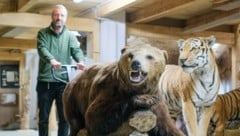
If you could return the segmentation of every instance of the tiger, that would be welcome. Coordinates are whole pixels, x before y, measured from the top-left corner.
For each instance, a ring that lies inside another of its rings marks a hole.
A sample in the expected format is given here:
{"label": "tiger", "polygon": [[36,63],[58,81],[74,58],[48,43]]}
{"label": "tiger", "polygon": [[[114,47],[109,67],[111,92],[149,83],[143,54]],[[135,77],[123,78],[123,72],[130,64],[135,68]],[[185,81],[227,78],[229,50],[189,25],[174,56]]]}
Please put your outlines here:
{"label": "tiger", "polygon": [[240,118],[240,88],[236,88],[224,94],[219,94],[214,105],[213,115],[211,119],[211,123],[210,124],[214,126],[214,136],[224,136],[224,131],[227,126],[228,123],[232,121],[239,120]]}
{"label": "tiger", "polygon": [[218,69],[212,47],[215,43],[216,39],[213,35],[208,37],[193,37],[186,39],[179,39],[177,42],[179,48],[179,52],[178,65],[166,65],[165,69],[159,81],[159,91],[162,95],[163,99],[167,105],[169,109],[170,114],[175,117],[182,113],[184,122],[186,126],[188,136],[206,136],[208,127],[212,113],[213,105],[217,97],[220,84],[220,79]]}

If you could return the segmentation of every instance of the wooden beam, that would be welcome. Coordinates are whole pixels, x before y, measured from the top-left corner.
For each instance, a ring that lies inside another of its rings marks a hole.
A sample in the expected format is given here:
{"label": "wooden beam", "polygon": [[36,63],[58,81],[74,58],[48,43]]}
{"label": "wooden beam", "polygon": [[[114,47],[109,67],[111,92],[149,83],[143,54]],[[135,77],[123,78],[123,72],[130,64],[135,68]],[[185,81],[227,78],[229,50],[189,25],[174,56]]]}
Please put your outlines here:
{"label": "wooden beam", "polygon": [[189,19],[186,24],[186,27],[184,28],[186,33],[192,33],[202,31],[218,26],[225,24],[233,20],[236,20],[236,18],[240,18],[240,10],[239,8],[234,10],[223,12],[225,11],[218,11],[212,12],[208,14],[206,14]]}
{"label": "wooden beam", "polygon": [[217,42],[228,45],[230,47],[235,43],[234,38],[234,34],[232,33],[221,32],[211,31],[207,31],[199,32],[192,34],[190,34],[184,33],[182,28],[170,27],[161,26],[151,25],[136,24],[132,24],[128,23],[127,26],[127,34],[129,35],[133,35],[146,37],[163,38],[169,39],[176,40],[180,38],[186,38],[191,37],[204,36],[204,37],[212,35],[216,36]]}
{"label": "wooden beam", "polygon": [[217,2],[220,0],[214,0],[213,3],[213,9],[218,10],[227,11],[232,10],[236,8],[239,8],[240,6],[240,0],[225,0],[221,2]]}
{"label": "wooden beam", "polygon": [[23,32],[17,35],[14,35],[10,36],[11,38],[20,39],[36,39],[37,34],[39,30],[40,29],[34,28],[29,28],[24,31],[26,32]]}
{"label": "wooden beam", "polygon": [[9,31],[10,31],[15,28],[11,27],[0,27],[0,35],[1,37],[6,33]]}
{"label": "wooden beam", "polygon": [[3,20],[0,23],[0,25],[8,26],[19,27],[36,28],[40,28],[45,27],[49,25],[51,21],[49,16],[42,15],[29,13],[4,13],[0,14],[0,20]]}
{"label": "wooden beam", "polygon": [[113,0],[109,2],[109,3],[102,6],[96,9],[96,12],[95,12],[97,16],[102,17],[106,16],[111,15],[121,10],[123,10],[136,3],[137,2],[141,1],[139,0]]}
{"label": "wooden beam", "polygon": [[15,37],[19,35],[20,34],[25,33],[23,32],[27,31],[27,28],[20,27],[14,28],[10,30],[1,36],[4,37]]}
{"label": "wooden beam", "polygon": [[[26,13],[3,13],[1,14],[0,15],[0,25],[7,26],[17,27],[36,28],[41,28],[49,26],[51,21],[51,17],[49,16],[36,14]],[[73,17],[68,17],[66,24],[69,29],[74,30],[85,32],[88,32],[92,34],[93,44],[95,50],[91,55],[95,57],[92,59],[97,60],[99,57],[99,32],[100,28],[99,27],[99,21],[94,19],[81,18]]]}
{"label": "wooden beam", "polygon": [[4,52],[0,52],[0,60],[3,61],[21,61],[23,59],[24,55],[23,53],[18,53]]}
{"label": "wooden beam", "polygon": [[18,0],[18,11],[21,12],[25,12],[32,8],[34,5],[35,7],[35,3],[36,5],[39,0]]}
{"label": "wooden beam", "polygon": [[36,47],[36,40],[28,40],[18,39],[4,38],[0,38],[0,49],[22,49],[20,50],[35,49]]}
{"label": "wooden beam", "polygon": [[123,11],[128,8],[128,7],[132,5],[140,2],[144,0],[111,0],[113,1],[109,1],[106,3],[107,2],[103,3],[102,3],[98,5],[91,10],[90,10],[87,12],[79,16],[83,17],[92,18],[106,17],[115,14],[113,13],[117,13],[119,11]]}
{"label": "wooden beam", "polygon": [[195,1],[193,0],[164,0],[162,1],[156,2],[147,7],[143,8],[145,9],[140,9],[137,11],[129,14],[128,19],[129,22],[134,23],[138,23],[149,22],[153,20],[158,18],[163,17],[177,11],[185,8],[190,5]]}
{"label": "wooden beam", "polygon": [[212,3],[215,4],[220,4],[225,3],[233,0],[212,0]]}
{"label": "wooden beam", "polygon": [[[51,17],[46,15],[35,14],[31,13],[3,13],[1,14],[0,15],[0,25],[7,26],[17,27],[36,28],[41,28],[49,26],[51,21]],[[94,27],[92,26],[98,25],[98,21],[93,19],[68,17],[66,24],[69,29],[82,31],[89,32],[93,31]]]}

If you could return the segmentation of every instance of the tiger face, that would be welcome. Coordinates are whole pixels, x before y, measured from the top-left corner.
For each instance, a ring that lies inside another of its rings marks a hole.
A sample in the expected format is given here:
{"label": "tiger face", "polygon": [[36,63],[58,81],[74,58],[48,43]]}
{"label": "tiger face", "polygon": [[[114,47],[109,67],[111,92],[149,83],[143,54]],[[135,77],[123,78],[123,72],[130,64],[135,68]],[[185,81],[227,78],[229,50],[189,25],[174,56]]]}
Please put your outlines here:
{"label": "tiger face", "polygon": [[190,73],[196,70],[204,67],[209,61],[209,53],[213,53],[211,47],[214,45],[215,41],[215,37],[213,36],[209,36],[211,37],[204,37],[190,38],[186,40],[181,39],[177,41],[177,42],[179,49],[180,54],[179,57],[178,62],[185,72]]}

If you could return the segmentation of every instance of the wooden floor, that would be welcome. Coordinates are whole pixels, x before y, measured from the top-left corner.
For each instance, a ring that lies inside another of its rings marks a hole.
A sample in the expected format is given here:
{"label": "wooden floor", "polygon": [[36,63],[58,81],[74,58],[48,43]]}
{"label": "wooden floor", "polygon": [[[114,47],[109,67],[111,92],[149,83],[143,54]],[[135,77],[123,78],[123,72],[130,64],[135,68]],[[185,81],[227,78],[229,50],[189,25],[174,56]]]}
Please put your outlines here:
{"label": "wooden floor", "polygon": [[[38,131],[36,130],[10,130],[12,131],[8,130],[0,130],[0,136],[38,136]],[[57,136],[57,132],[54,131],[53,130],[49,136]]]}
{"label": "wooden floor", "polygon": [[[16,130],[8,131],[10,130],[6,131],[0,130],[0,136],[38,136],[38,131],[36,130]],[[225,131],[225,135],[223,136],[240,136],[240,129],[235,129],[233,130],[227,130]],[[57,136],[57,132],[56,131],[52,131],[50,136]]]}

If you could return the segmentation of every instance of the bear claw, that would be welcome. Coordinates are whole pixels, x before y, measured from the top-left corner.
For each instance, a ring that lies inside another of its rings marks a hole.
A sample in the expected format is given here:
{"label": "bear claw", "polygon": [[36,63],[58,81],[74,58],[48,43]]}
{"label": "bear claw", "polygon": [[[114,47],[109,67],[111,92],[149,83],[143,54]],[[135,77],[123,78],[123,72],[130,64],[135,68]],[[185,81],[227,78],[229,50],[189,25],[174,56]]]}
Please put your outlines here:
{"label": "bear claw", "polygon": [[153,95],[148,95],[144,94],[146,95],[138,95],[133,98],[134,103],[135,105],[140,107],[149,108],[155,104],[159,101],[159,98]]}

